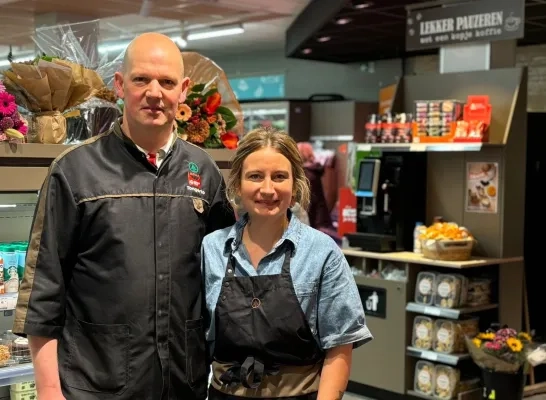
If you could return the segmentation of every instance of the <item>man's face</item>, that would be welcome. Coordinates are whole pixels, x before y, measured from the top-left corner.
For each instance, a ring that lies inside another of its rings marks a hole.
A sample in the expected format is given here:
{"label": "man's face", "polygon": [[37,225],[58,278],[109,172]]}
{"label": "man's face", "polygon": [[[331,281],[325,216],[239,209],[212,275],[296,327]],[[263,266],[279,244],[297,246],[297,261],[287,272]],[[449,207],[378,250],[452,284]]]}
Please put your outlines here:
{"label": "man's face", "polygon": [[180,52],[171,54],[160,47],[153,47],[144,51],[135,48],[132,52],[130,61],[126,67],[124,73],[115,73],[115,85],[118,96],[124,100],[124,111],[126,119],[136,125],[149,128],[156,127],[173,126],[174,118],[179,104],[185,101],[187,87],[190,79],[183,78],[183,70]]}

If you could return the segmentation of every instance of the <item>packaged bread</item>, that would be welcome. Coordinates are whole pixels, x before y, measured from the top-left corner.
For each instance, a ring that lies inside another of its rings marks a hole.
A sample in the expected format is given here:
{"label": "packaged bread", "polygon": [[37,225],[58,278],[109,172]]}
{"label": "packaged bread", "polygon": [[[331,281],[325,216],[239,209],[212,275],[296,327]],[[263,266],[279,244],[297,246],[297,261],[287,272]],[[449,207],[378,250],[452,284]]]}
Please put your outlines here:
{"label": "packaged bread", "polygon": [[434,397],[438,399],[443,399],[450,400],[456,398],[460,381],[460,371],[454,368],[447,366],[439,364],[435,366],[435,374]]}
{"label": "packaged bread", "polygon": [[429,272],[421,271],[417,276],[414,299],[416,303],[430,305],[433,303],[433,297],[436,290],[436,274]]}
{"label": "packaged bread", "polygon": [[412,338],[412,343],[413,347],[424,350],[430,350],[432,347],[434,327],[433,319],[423,316],[416,316],[414,319],[413,333]]}
{"label": "packaged bread", "polygon": [[419,393],[426,395],[432,396],[434,392],[435,374],[435,365],[427,361],[420,360],[416,364],[414,376],[414,390]]}
{"label": "packaged bread", "polygon": [[460,275],[450,274],[440,274],[437,278],[436,292],[434,298],[434,305],[439,307],[448,308],[455,308],[461,306],[461,297],[463,286],[463,280]]}
{"label": "packaged bread", "polygon": [[473,240],[473,238],[469,231],[465,228],[460,226],[453,222],[436,222],[424,229],[419,237],[420,239],[433,240]]}

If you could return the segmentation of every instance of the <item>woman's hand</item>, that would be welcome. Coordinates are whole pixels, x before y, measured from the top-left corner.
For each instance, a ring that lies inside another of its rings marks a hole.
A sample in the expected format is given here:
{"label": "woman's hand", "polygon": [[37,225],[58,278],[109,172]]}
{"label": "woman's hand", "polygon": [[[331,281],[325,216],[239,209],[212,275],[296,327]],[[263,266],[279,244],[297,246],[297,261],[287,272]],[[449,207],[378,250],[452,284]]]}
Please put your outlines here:
{"label": "woman's hand", "polygon": [[317,400],[341,400],[346,389],[349,378],[352,359],[353,344],[347,344],[330,349],[327,351],[321,375]]}

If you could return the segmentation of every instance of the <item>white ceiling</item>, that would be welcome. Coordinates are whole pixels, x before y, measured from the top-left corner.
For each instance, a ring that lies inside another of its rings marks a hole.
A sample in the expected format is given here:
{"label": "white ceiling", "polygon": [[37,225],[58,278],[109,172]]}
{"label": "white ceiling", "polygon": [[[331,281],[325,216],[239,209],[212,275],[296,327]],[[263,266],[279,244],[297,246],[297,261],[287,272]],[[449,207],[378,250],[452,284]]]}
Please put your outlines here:
{"label": "white ceiling", "polygon": [[[205,53],[209,56],[222,56],[283,48],[286,30],[292,21],[311,0],[150,0],[154,3],[148,17],[141,16],[136,13],[100,18],[100,32],[101,42],[132,38],[140,32],[169,30],[169,34],[177,34],[184,24],[186,31],[219,25],[242,23],[245,29],[243,34],[189,42],[188,49]],[[43,5],[45,0],[8,0],[0,0],[0,26],[2,26],[2,17],[13,17],[18,15],[27,19],[29,11],[25,4],[33,3]],[[9,40],[9,29],[3,31],[0,49],[0,59],[9,51],[8,40],[17,43],[13,48],[14,53],[35,49],[31,38],[32,32],[25,34],[29,37],[24,41],[21,32],[13,33],[13,40]],[[139,0],[93,0],[100,2],[116,1],[124,7],[135,6],[140,11]],[[55,3],[59,5],[66,0],[49,0],[48,4]],[[165,15],[175,15],[173,19],[164,18]],[[83,6],[83,2],[77,6]],[[101,10],[105,10],[105,4]]]}

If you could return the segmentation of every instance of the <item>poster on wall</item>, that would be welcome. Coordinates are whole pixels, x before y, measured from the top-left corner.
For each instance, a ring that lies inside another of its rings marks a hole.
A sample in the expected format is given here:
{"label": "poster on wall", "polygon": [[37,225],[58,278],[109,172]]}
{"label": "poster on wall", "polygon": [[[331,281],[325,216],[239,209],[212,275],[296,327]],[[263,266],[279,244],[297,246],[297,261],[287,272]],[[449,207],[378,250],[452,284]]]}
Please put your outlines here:
{"label": "poster on wall", "polygon": [[476,162],[468,162],[466,173],[466,212],[489,213],[498,213],[498,171],[499,167],[498,163]]}

